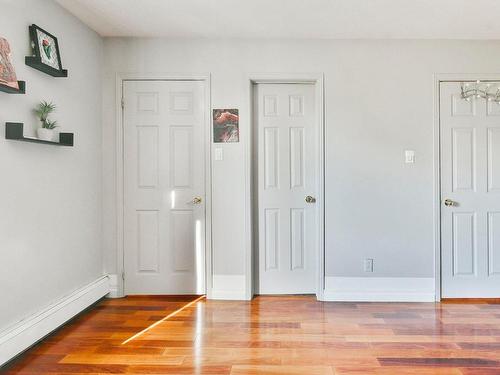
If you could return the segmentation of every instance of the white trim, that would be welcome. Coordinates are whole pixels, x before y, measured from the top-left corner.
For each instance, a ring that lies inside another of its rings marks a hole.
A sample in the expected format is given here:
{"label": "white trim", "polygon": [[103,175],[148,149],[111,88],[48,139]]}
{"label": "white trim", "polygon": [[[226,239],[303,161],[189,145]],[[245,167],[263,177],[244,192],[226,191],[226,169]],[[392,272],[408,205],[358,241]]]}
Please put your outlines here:
{"label": "white trim", "polygon": [[107,296],[105,297],[112,298],[120,298],[118,287],[119,283],[118,282],[118,275],[116,274],[110,274],[108,275],[109,279],[109,292]]}
{"label": "white trim", "polygon": [[69,295],[52,304],[45,309],[23,320],[14,326],[0,333],[0,366],[13,358],[59,327],[67,321],[97,301],[109,292],[109,277],[103,276],[93,282],[75,291]]}
{"label": "white trim", "polygon": [[[124,142],[123,135],[123,109],[121,104],[123,96],[123,81],[125,78],[118,73],[116,76],[116,89],[115,102],[116,110],[115,119],[116,123],[115,132],[116,137],[115,142],[116,155],[115,159],[116,183],[116,242],[117,247],[116,271],[118,275],[124,275],[124,157],[123,146]],[[124,281],[122,276],[117,279],[117,297],[124,297]]]}
{"label": "white trim", "polygon": [[325,108],[324,85],[324,74],[320,73],[253,73],[248,75],[248,81],[249,85],[248,98],[249,107],[247,112],[250,119],[245,136],[245,161],[246,179],[245,183],[246,195],[245,234],[246,242],[246,266],[245,270],[246,276],[245,293],[248,300],[253,297],[255,265],[254,256],[256,241],[253,241],[252,226],[254,210],[252,204],[253,198],[252,177],[253,173],[251,160],[253,155],[252,142],[252,130],[254,122],[253,105],[253,84],[264,83],[310,83],[316,86],[318,133],[318,152],[319,168],[317,200],[318,210],[318,231],[317,236],[318,240],[317,257],[318,261],[316,273],[317,277],[316,295],[318,300],[322,300],[324,287],[325,271],[324,243],[325,239],[325,203],[324,199],[325,155]]}
{"label": "white trim", "polygon": [[211,299],[230,300],[248,300],[245,290],[246,283],[246,279],[245,275],[213,275],[213,287],[212,292]]}
{"label": "white trim", "polygon": [[322,300],[325,288],[325,278],[326,274],[325,267],[325,209],[326,204],[325,199],[325,180],[326,172],[325,163],[326,157],[325,153],[326,131],[326,125],[325,120],[326,116],[325,93],[324,89],[325,85],[325,80],[324,75],[320,75],[316,81],[317,99],[318,126],[319,130],[318,135],[319,170],[318,183],[319,184],[317,201],[319,205],[318,212],[318,256],[317,289],[316,295],[318,300]]}
{"label": "white trim", "polygon": [[435,75],[434,80],[434,95],[433,93],[434,107],[433,136],[433,186],[434,194],[433,205],[434,251],[434,264],[435,286],[435,300],[440,302],[441,296],[441,231],[440,208],[441,204],[440,193],[440,125],[440,120],[439,116],[440,112],[440,94],[440,81]]}
{"label": "white trim", "polygon": [[255,271],[253,254],[255,245],[254,216],[253,195],[254,197],[254,181],[253,177],[255,165],[254,166],[253,137],[253,83],[250,78],[248,81],[248,107],[247,111],[248,117],[248,121],[247,126],[241,127],[244,132],[242,135],[243,146],[245,150],[244,154],[245,172],[245,261],[245,282],[244,286],[245,300],[251,300],[254,294],[253,275]]}
{"label": "white trim", "polygon": [[[128,80],[161,80],[184,81],[205,81],[205,102],[206,110],[205,117],[206,129],[210,129],[206,133],[206,170],[205,193],[206,197],[205,212],[205,289],[208,298],[211,298],[212,280],[212,238],[211,234],[212,222],[212,201],[211,178],[212,174],[211,153],[212,142],[211,111],[211,77],[209,73],[202,74],[192,73],[117,73],[115,90],[116,96],[115,104],[116,108],[116,126],[115,130],[116,134],[116,193],[117,253],[117,275],[123,275],[124,271],[124,191],[123,169],[124,167],[123,152],[123,110],[121,104],[123,93],[123,81]],[[122,277],[117,277],[118,283],[116,297],[124,297],[124,282]]]}
{"label": "white trim", "polygon": [[205,150],[206,155],[205,160],[206,161],[205,168],[205,243],[205,255],[204,259],[205,265],[205,292],[208,299],[212,298],[213,276],[212,260],[213,258],[212,251],[213,247],[212,230],[212,204],[213,200],[212,191],[212,141],[213,137],[211,92],[211,77],[209,74],[205,76],[205,105],[207,109],[206,111],[205,118],[206,127],[208,130],[206,133],[206,142],[207,146]]}
{"label": "white trim", "polygon": [[242,291],[222,291],[213,289],[212,294],[210,299],[215,300],[239,300],[244,301],[248,300],[248,299],[244,290]]}
{"label": "white trim", "polygon": [[395,277],[325,277],[325,289],[322,301],[368,302],[434,302],[435,298],[435,291],[434,278],[417,278]]}
{"label": "white trim", "polygon": [[440,82],[451,82],[474,81],[478,80],[487,81],[500,81],[500,73],[438,73],[433,75],[433,81],[434,91],[433,95],[434,105],[433,128],[433,176],[434,180],[433,183],[434,197],[433,201],[434,239],[434,260],[435,290],[435,301],[441,301],[441,209],[440,158]]}

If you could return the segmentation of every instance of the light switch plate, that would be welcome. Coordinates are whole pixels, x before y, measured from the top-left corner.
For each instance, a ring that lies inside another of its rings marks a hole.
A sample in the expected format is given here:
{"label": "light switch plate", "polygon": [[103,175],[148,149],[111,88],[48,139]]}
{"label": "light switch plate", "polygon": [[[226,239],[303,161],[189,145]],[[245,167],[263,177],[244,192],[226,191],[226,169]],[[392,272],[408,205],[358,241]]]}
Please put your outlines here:
{"label": "light switch plate", "polygon": [[215,150],[214,157],[216,161],[222,161],[223,159],[223,149],[221,148],[215,148]]}
{"label": "light switch plate", "polygon": [[405,163],[414,163],[415,161],[415,151],[411,150],[405,150]]}

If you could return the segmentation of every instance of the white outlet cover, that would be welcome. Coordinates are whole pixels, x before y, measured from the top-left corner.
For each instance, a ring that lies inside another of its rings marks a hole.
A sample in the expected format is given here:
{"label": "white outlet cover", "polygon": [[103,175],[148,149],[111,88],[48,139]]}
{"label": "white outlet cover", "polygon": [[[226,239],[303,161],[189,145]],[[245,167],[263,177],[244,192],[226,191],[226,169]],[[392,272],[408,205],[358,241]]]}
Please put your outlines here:
{"label": "white outlet cover", "polygon": [[367,272],[373,272],[373,259],[369,258],[366,258],[364,261],[364,271]]}
{"label": "white outlet cover", "polygon": [[415,151],[411,150],[405,150],[405,163],[414,163],[415,161]]}

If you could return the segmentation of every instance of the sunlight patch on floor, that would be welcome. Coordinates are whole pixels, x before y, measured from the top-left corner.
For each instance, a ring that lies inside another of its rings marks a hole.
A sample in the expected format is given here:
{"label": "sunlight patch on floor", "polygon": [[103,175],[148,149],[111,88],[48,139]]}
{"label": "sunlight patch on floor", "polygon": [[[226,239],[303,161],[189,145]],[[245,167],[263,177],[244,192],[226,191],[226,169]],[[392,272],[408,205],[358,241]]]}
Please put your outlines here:
{"label": "sunlight patch on floor", "polygon": [[185,309],[191,306],[201,300],[205,298],[205,296],[203,295],[192,301],[188,303],[180,308],[169,314],[160,320],[156,322],[129,338],[121,343],[121,345],[124,345],[133,340],[139,337],[150,330],[167,320],[176,315]]}

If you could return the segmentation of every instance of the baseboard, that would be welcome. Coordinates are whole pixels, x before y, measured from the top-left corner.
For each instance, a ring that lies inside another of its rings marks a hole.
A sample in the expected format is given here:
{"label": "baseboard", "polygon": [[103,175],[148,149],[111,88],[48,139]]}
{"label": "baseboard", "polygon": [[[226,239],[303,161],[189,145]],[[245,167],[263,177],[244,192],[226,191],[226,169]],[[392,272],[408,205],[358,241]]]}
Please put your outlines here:
{"label": "baseboard", "polygon": [[7,330],[0,333],[0,366],[31,346],[51,332],[104,296],[109,292],[109,280],[108,276],[103,276],[93,282],[54,303],[45,309],[20,322]]}
{"label": "baseboard", "polygon": [[109,279],[109,292],[106,297],[111,298],[120,298],[124,296],[120,294],[119,290],[118,275],[116,274],[110,274],[108,275]]}
{"label": "baseboard", "polygon": [[325,277],[325,289],[323,293],[323,301],[367,302],[435,302],[435,282],[434,278],[417,278],[395,277]]}
{"label": "baseboard", "polygon": [[440,302],[446,304],[500,304],[500,298],[442,298]]}
{"label": "baseboard", "polygon": [[213,280],[211,293],[209,295],[209,299],[230,300],[246,300],[247,298],[245,290],[245,275],[213,275]]}

